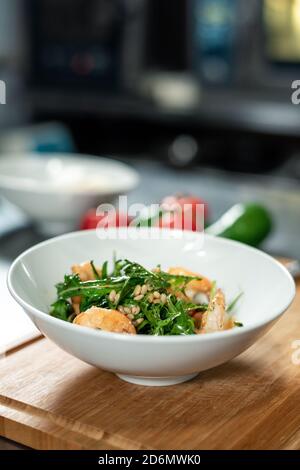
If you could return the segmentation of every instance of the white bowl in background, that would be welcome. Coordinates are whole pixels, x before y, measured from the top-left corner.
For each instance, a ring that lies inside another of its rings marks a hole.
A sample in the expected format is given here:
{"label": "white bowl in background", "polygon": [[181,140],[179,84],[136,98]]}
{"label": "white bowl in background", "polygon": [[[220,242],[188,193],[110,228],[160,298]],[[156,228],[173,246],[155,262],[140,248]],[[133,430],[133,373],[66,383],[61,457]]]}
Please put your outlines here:
{"label": "white bowl in background", "polygon": [[[193,377],[202,371],[225,363],[245,350],[267,331],[289,306],[295,295],[295,284],[287,270],[271,257],[255,249],[236,242],[205,235],[203,247],[199,249],[200,234],[189,232],[189,242],[176,231],[161,230],[165,239],[144,239],[145,229],[129,229],[130,237],[125,238],[126,228],[114,230],[118,238],[97,237],[96,231],[77,232],[54,238],[33,247],[17,258],[11,266],[8,276],[8,286],[11,293],[40,331],[64,350],[90,364],[113,372],[129,382],[146,385],[166,385],[180,383]],[[241,290],[245,293],[238,304],[236,319],[244,323],[243,327],[209,334],[186,336],[166,336],[128,335],[101,331],[75,325],[52,317],[48,314],[50,305],[56,297],[55,284],[63,279],[64,274],[69,272],[72,264],[92,259],[100,263],[111,258],[114,250],[118,257],[124,257],[141,263],[150,268],[160,263],[163,268],[180,265],[216,280],[230,302]],[[107,236],[114,232],[110,229],[106,232]]]}
{"label": "white bowl in background", "polygon": [[102,203],[113,202],[115,197],[128,192],[136,187],[139,181],[139,177],[136,171],[127,165],[118,161],[106,158],[92,157],[87,155],[59,154],[25,154],[21,156],[0,157],[0,194],[20,208],[46,233],[48,232],[52,234],[75,229],[78,225],[80,218],[85,211]]}

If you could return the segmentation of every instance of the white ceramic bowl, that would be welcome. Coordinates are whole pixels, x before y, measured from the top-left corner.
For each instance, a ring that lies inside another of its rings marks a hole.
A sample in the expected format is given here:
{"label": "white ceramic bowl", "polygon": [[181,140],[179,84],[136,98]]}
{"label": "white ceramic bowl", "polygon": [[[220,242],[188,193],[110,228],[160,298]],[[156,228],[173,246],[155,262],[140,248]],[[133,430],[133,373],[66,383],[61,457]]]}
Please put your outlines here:
{"label": "white ceramic bowl", "polygon": [[78,225],[80,218],[85,211],[102,203],[113,202],[115,196],[126,193],[138,185],[139,178],[137,172],[125,164],[108,158],[92,157],[87,155],[57,154],[42,155],[27,154],[29,155],[0,157],[0,194],[19,207],[34,221],[39,225],[43,232],[53,234],[74,230]]}
{"label": "white ceramic bowl", "polygon": [[[108,230],[105,234],[118,235],[118,239],[98,238],[95,231],[77,232],[54,238],[30,248],[15,260],[8,273],[8,286],[11,293],[40,331],[64,350],[90,364],[113,372],[129,382],[146,385],[168,385],[182,382],[195,376],[201,371],[217,366],[235,357],[250,346],[271,327],[289,306],[295,295],[294,281],[285,268],[269,256],[255,249],[239,243],[205,235],[203,247],[200,249],[201,235],[189,232],[189,240],[178,236],[183,232],[162,230],[160,239],[144,239],[145,230],[130,229],[130,237],[125,237],[125,229]],[[237,307],[237,318],[245,327],[204,335],[157,337],[142,335],[125,335],[95,330],[71,324],[52,317],[48,313],[50,304],[55,298],[55,284],[61,280],[72,264],[92,259],[101,262],[112,257],[113,250],[120,257],[126,257],[153,268],[158,262],[164,267],[180,265],[215,279],[224,290],[228,300],[232,299],[241,289],[244,293]]]}

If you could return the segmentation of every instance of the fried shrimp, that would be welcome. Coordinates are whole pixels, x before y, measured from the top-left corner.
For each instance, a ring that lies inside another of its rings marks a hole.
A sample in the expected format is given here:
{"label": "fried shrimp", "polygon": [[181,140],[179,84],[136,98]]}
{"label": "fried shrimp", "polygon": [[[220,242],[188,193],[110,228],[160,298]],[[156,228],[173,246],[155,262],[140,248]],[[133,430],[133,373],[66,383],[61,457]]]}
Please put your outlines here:
{"label": "fried shrimp", "polygon": [[211,300],[208,307],[207,311],[203,313],[202,317],[200,333],[207,333],[224,330],[232,327],[232,320],[226,311],[225,300],[224,294],[221,289],[218,289],[215,296]]}
{"label": "fried shrimp", "polygon": [[181,276],[186,276],[197,277],[201,279],[194,279],[188,282],[185,288],[185,295],[187,299],[195,301],[198,303],[207,303],[209,299],[209,294],[212,287],[212,283],[209,279],[198,274],[181,267],[171,267],[168,271],[169,274]]}
{"label": "fried shrimp", "polygon": [[91,307],[91,308],[80,314],[75,317],[73,323],[83,326],[112,332],[123,333],[136,334],[135,328],[129,319],[123,314],[116,310],[114,310],[96,307]]}
{"label": "fried shrimp", "polygon": [[[95,280],[96,276],[92,266],[92,263],[88,261],[81,264],[77,264],[73,265],[71,269],[73,274],[78,274],[80,278],[81,281],[84,281]],[[99,276],[101,275],[101,271],[102,270],[97,267],[95,269]]]}

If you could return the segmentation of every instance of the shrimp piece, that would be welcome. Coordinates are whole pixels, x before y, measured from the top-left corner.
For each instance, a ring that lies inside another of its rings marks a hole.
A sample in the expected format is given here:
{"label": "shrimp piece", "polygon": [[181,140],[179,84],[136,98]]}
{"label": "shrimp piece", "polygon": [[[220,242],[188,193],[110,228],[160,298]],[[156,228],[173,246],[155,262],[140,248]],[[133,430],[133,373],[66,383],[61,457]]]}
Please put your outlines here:
{"label": "shrimp piece", "polygon": [[80,310],[81,296],[75,296],[71,298],[71,301],[74,313],[77,315],[80,313]]}
{"label": "shrimp piece", "polygon": [[185,290],[185,294],[186,298],[185,300],[191,300],[196,302],[194,303],[207,303],[209,300],[209,294],[212,287],[212,283],[209,279],[198,274],[185,269],[181,267],[171,267],[168,271],[169,274],[176,275],[181,276],[179,275],[195,277],[200,277],[200,280],[194,279],[187,283]]}
{"label": "shrimp piece", "polygon": [[[73,265],[71,269],[73,274],[78,274],[81,280],[81,281],[85,281],[94,280],[95,278],[95,274],[92,268],[92,266],[90,262],[83,262],[85,263]],[[77,316],[80,312],[80,307],[81,297],[79,296],[75,296],[70,300],[72,300],[72,304],[74,312]],[[97,267],[96,266],[96,270],[100,277],[101,273],[101,269]]]}
{"label": "shrimp piece", "polygon": [[218,289],[215,296],[210,302],[207,311],[203,313],[201,323],[201,328],[196,332],[201,333],[209,333],[224,330],[232,327],[232,322],[229,316],[226,312],[225,302],[225,298],[223,293],[221,289]]}
{"label": "shrimp piece", "polygon": [[114,310],[101,308],[97,307],[91,307],[91,308],[80,314],[75,317],[73,323],[84,326],[92,328],[100,329],[106,331],[121,333],[137,334],[135,328],[129,319],[123,314],[118,311]]}
{"label": "shrimp piece", "polygon": [[[71,269],[73,274],[78,274],[81,280],[82,281],[86,281],[93,280],[96,278],[91,263],[88,261],[81,264],[79,264],[73,265]],[[101,269],[97,267],[96,266],[96,270],[100,277],[101,273]]]}
{"label": "shrimp piece", "polygon": [[74,302],[72,298],[72,302],[73,312],[74,312],[76,316],[80,314],[80,302]]}

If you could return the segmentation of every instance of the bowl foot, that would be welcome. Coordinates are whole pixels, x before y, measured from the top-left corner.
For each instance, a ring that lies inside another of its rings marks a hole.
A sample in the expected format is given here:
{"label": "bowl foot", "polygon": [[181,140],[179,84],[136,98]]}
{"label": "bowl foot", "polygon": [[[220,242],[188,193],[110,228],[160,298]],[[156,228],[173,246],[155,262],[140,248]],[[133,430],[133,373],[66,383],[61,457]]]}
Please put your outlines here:
{"label": "bowl foot", "polygon": [[116,374],[119,378],[123,380],[137,385],[150,386],[164,386],[175,385],[192,379],[198,375],[198,373],[188,375],[169,377],[153,377],[133,376],[120,374]]}

